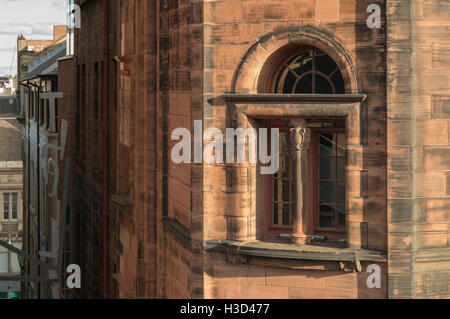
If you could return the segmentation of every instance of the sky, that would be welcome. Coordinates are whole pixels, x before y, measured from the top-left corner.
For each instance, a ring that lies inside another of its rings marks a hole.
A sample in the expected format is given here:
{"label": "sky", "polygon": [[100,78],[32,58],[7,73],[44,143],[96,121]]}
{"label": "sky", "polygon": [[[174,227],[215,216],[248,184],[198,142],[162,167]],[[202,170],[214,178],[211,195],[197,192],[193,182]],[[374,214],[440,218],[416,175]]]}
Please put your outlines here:
{"label": "sky", "polygon": [[[0,76],[9,74],[14,53],[16,49],[17,36],[22,34],[28,39],[53,39],[53,24],[66,24],[66,0],[0,0]],[[11,73],[14,75],[17,73],[17,57],[15,54]]]}

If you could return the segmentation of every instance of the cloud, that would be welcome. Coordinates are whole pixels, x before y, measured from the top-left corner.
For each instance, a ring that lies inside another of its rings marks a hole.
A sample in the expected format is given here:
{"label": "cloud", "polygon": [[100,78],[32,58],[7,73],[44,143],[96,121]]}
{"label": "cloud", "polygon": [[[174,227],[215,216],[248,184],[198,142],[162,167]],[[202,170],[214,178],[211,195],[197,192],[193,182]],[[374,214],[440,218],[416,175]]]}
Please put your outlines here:
{"label": "cloud", "polygon": [[53,24],[59,24],[55,22],[53,23],[22,23],[12,22],[10,23],[0,23],[0,35],[14,35],[16,36],[22,34],[26,36],[29,35],[35,35],[52,36],[53,28],[52,29]]}
{"label": "cloud", "polygon": [[[13,56],[18,35],[22,34],[28,39],[52,39],[53,33],[53,25],[66,23],[66,0],[0,0],[0,74],[9,73],[11,62]],[[12,73],[16,73],[16,67],[17,61],[13,61]]]}

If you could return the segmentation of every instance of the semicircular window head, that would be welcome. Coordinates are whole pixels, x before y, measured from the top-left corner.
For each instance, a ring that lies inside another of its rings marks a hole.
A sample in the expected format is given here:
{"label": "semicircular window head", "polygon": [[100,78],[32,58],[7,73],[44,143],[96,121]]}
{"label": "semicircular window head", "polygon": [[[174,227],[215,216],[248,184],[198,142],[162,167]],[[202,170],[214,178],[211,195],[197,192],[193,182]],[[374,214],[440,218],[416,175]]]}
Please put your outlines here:
{"label": "semicircular window head", "polygon": [[313,49],[309,49],[288,58],[281,66],[276,74],[273,89],[274,93],[287,94],[345,94],[345,89],[344,80],[340,71],[336,63],[325,53],[321,51]]}

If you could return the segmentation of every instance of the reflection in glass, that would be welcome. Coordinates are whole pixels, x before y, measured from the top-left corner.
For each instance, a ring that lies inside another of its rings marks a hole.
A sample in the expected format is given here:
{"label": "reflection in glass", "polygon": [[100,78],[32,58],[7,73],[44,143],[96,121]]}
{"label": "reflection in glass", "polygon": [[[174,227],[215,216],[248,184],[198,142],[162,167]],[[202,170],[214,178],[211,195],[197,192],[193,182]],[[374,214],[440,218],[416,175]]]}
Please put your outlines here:
{"label": "reflection in glass", "polygon": [[336,203],[341,204],[345,204],[346,190],[345,183],[341,182],[337,185],[338,202]]}
{"label": "reflection in glass", "polygon": [[341,230],[345,230],[346,221],[345,216],[346,218],[345,210],[345,206],[341,206],[337,208],[338,218],[338,223],[337,228]]}
{"label": "reflection in glass", "polygon": [[319,178],[322,180],[334,180],[336,175],[336,162],[334,158],[328,157],[323,157],[325,158],[320,158],[319,163]]}
{"label": "reflection in glass", "polygon": [[326,228],[335,228],[335,208],[330,206],[320,206],[319,215],[319,227]]}
{"label": "reflection in glass", "polygon": [[337,161],[338,168],[337,173],[337,179],[340,180],[345,180],[345,158],[338,158]]}
{"label": "reflection in glass", "polygon": [[335,144],[336,146],[335,139],[335,135],[333,134],[320,134],[319,139],[319,155],[322,156],[334,156],[335,154]]}
{"label": "reflection in glass", "polygon": [[328,55],[321,51],[315,50],[307,50],[293,57],[286,62],[278,73],[274,86],[275,93],[283,93],[290,94],[294,93],[309,94],[341,94],[345,93],[345,87],[342,75],[336,63]]}
{"label": "reflection in glass", "polygon": [[337,155],[340,156],[345,156],[346,148],[345,144],[346,140],[345,134],[338,134],[337,137]]}
{"label": "reflection in glass", "polygon": [[335,202],[335,182],[320,182],[319,185],[319,202],[322,204],[334,204]]}
{"label": "reflection in glass", "polygon": [[279,203],[275,203],[274,206],[274,211],[273,218],[274,216],[273,224],[277,226],[290,226],[290,212],[291,206],[288,204]]}

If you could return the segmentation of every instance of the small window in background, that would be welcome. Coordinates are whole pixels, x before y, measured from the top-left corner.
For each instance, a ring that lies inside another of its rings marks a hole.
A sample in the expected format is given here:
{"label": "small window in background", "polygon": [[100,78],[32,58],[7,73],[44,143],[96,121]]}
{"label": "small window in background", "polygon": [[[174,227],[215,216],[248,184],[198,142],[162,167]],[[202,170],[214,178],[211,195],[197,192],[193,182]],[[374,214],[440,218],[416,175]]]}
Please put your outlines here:
{"label": "small window in background", "polygon": [[3,219],[6,221],[10,220],[9,219],[9,193],[4,193],[3,196]]}
{"label": "small window in background", "polygon": [[11,209],[12,215],[12,219],[15,220],[18,218],[18,193],[13,193],[12,196],[12,205]]}

